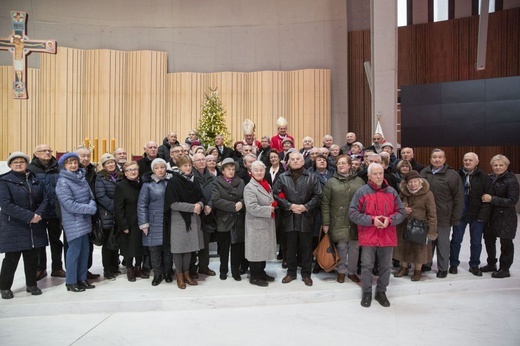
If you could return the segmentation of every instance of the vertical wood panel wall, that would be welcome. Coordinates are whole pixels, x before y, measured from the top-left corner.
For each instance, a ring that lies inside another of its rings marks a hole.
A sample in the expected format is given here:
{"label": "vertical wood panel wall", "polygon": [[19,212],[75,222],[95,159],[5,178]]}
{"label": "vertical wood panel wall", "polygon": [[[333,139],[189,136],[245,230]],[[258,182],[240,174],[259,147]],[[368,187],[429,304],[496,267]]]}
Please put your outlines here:
{"label": "vertical wood panel wall", "polygon": [[205,93],[211,88],[218,88],[223,105],[227,112],[226,122],[234,140],[242,138],[241,124],[247,117],[256,123],[257,138],[263,135],[271,136],[276,132],[275,121],[281,115],[289,120],[289,132],[295,136],[298,147],[305,135],[313,136],[319,144],[323,135],[330,132],[330,78],[330,70],[270,71],[246,73],[231,72],[213,73],[167,73],[167,53],[149,51],[127,52],[107,50],[82,50],[60,47],[56,55],[42,55],[40,70],[29,70],[28,82],[29,100],[13,100],[11,91],[12,67],[0,66],[0,79],[2,88],[0,92],[0,111],[1,139],[0,158],[5,160],[10,152],[20,150],[32,154],[35,144],[48,143],[57,151],[73,150],[86,139],[116,138],[116,145],[125,147],[130,154],[141,155],[143,146],[147,140],[154,140],[161,144],[168,131],[176,131],[180,140],[184,139],[189,131],[197,126]]}
{"label": "vertical wood panel wall", "polygon": [[[398,85],[408,85],[507,77],[520,75],[520,7],[510,10],[491,13],[489,19],[489,29],[486,62],[486,69],[482,71],[475,71],[479,17],[476,16],[439,22],[408,26],[398,28]],[[372,136],[370,127],[371,121],[370,96],[362,62],[370,60],[370,40],[369,31],[349,32],[348,38],[349,64],[349,115],[349,129],[357,134],[362,143],[370,145]],[[493,155],[501,153],[509,157],[512,171],[520,172],[520,148],[503,146],[485,147],[471,147],[443,148],[446,152],[449,165],[460,167],[464,152],[473,151],[479,154],[482,167],[489,171],[489,161]],[[430,153],[436,144],[432,143],[432,147],[415,149],[418,162],[428,163]]]}

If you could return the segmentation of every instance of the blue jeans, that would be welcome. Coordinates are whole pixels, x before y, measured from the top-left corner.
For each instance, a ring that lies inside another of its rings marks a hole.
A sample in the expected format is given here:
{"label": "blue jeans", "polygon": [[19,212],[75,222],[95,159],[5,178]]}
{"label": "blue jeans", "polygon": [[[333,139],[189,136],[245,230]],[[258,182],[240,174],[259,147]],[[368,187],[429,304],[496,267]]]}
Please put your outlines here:
{"label": "blue jeans", "polygon": [[79,281],[87,281],[87,276],[89,253],[90,253],[89,248],[90,243],[88,234],[87,234],[80,237],[70,241],[68,241],[68,248],[66,252],[66,283],[69,285],[75,284]]}
{"label": "blue jeans", "polygon": [[470,259],[469,263],[470,267],[478,267],[480,264],[480,259],[482,247],[482,239],[484,223],[476,220],[463,217],[460,221],[459,225],[453,227],[453,231],[450,246],[450,265],[456,266],[460,265],[459,256],[462,242],[466,227],[469,223],[470,239]]}

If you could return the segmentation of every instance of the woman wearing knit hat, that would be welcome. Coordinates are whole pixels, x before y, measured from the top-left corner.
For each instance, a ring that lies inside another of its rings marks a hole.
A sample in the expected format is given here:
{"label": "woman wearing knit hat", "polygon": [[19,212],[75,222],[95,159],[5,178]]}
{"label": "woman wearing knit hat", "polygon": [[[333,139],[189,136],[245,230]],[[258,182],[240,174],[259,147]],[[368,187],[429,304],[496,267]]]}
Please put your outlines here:
{"label": "woman wearing knit hat", "polygon": [[96,287],[88,283],[87,279],[87,275],[89,251],[89,234],[92,230],[91,216],[97,212],[97,206],[92,192],[87,181],[84,169],[79,167],[79,155],[73,152],[68,152],[59,158],[60,174],[56,188],[56,193],[61,209],[61,220],[68,244],[68,248],[66,254],[66,285],[67,291],[80,292],[91,289]]}
{"label": "woman wearing knit hat", "polygon": [[42,220],[42,215],[48,207],[49,201],[44,185],[34,174],[27,170],[29,159],[27,155],[21,152],[13,152],[8,158],[7,162],[12,171],[0,176],[0,252],[5,253],[0,274],[0,290],[2,299],[10,299],[14,297],[11,288],[20,257],[23,256],[25,273],[26,291],[34,295],[39,295],[43,292],[37,287],[36,275],[39,250],[48,244],[45,224]]}

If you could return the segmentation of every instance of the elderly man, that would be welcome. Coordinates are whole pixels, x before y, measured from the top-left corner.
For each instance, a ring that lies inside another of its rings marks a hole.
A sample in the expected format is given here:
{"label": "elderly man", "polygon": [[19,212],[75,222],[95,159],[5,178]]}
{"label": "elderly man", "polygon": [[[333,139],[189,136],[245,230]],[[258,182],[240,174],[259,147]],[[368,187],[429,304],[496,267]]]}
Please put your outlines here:
{"label": "elderly man", "polygon": [[304,168],[307,169],[311,168],[314,164],[317,157],[317,156],[321,154],[321,151],[319,147],[313,147],[310,151],[310,153],[308,157],[308,161],[306,158],[304,161]]}
{"label": "elderly man", "polygon": [[469,225],[470,242],[470,252],[469,271],[476,276],[483,276],[479,267],[482,248],[482,240],[484,224],[488,221],[491,211],[491,204],[482,202],[482,195],[490,193],[489,185],[486,189],[486,183],[489,176],[478,167],[479,161],[477,154],[468,151],[463,158],[463,167],[459,170],[459,174],[462,180],[462,185],[464,193],[464,206],[461,221],[458,225],[453,225],[453,230],[450,247],[450,261],[449,274],[458,274],[458,267],[460,263],[459,258],[460,251],[466,227]]}
{"label": "elderly man", "polygon": [[257,160],[257,158],[254,154],[250,153],[246,153],[242,160],[243,162],[240,166],[237,175],[239,177],[243,180],[246,186],[249,182],[251,178],[251,166],[253,162]]}
{"label": "elderly man", "polygon": [[[59,177],[59,168],[57,159],[52,155],[53,151],[49,145],[45,144],[41,144],[36,146],[34,153],[34,157],[28,166],[27,169],[36,175],[40,181],[44,183],[49,198],[50,206],[42,216],[47,228],[51,252],[52,268],[51,276],[65,278],[66,274],[63,269],[62,254],[63,244],[60,239],[62,231],[61,232],[60,221],[56,212],[56,205],[57,199],[55,189],[56,184]],[[39,280],[47,276],[47,262],[46,247],[39,249],[38,258],[37,275],[36,279]]]}
{"label": "elderly man", "polygon": [[139,173],[141,177],[146,173],[152,171],[151,167],[151,163],[154,159],[158,157],[158,147],[155,141],[148,141],[143,148],[144,150],[144,157],[141,159],[137,161],[137,162],[139,169]]}
{"label": "elderly man", "polygon": [[224,159],[229,157],[232,158],[233,156],[233,149],[225,146],[225,142],[224,137],[222,134],[217,134],[215,138],[215,147],[217,148],[218,152],[218,162],[222,162]]}
{"label": "elderly man", "polygon": [[281,283],[288,283],[296,279],[298,262],[297,257],[298,248],[300,250],[302,267],[301,274],[303,280],[306,286],[312,286],[313,282],[311,278],[312,256],[312,244],[314,225],[314,219],[316,212],[319,207],[322,194],[322,188],[316,175],[311,173],[304,169],[304,159],[301,153],[295,152],[290,154],[289,163],[289,169],[280,175],[273,188],[273,194],[278,202],[282,212],[281,216],[284,224],[287,244],[287,252],[286,256],[288,269],[287,274],[283,279]]}
{"label": "elderly man", "polygon": [[[209,268],[209,244],[211,234],[216,231],[216,220],[213,214],[211,196],[212,186],[216,177],[207,170],[206,165],[206,158],[204,154],[200,153],[196,153],[193,157],[193,164],[194,182],[198,184],[204,196],[204,209],[202,214],[201,212],[201,227],[203,234],[204,248],[200,249],[198,253],[198,273],[210,276],[216,276],[215,272]],[[192,259],[190,265],[190,276],[198,276],[196,273],[197,266],[195,265],[197,257],[196,253],[192,253]]]}
{"label": "elderly man", "polygon": [[173,144],[170,150],[170,158],[167,162],[167,169],[173,171],[178,171],[177,162],[178,158],[183,155],[183,148],[182,146],[178,144]]}
{"label": "elderly man", "polygon": [[164,138],[163,143],[158,149],[158,153],[157,157],[164,159],[167,162],[170,158],[170,150],[172,146],[179,143],[177,139],[177,134],[174,132],[169,132],[167,136]]}
{"label": "elderly man", "polygon": [[342,153],[345,154],[347,154],[350,150],[353,144],[354,143],[355,143],[357,138],[355,133],[353,132],[348,132],[346,135],[346,144],[340,148]]}
{"label": "elderly man", "polygon": [[[407,160],[411,163],[412,167],[412,171],[413,170],[420,172],[424,169],[424,165],[421,164],[417,162],[414,158],[414,153],[412,148],[406,147],[401,149],[401,157],[403,160]],[[396,161],[396,167],[397,165],[398,161],[397,163]]]}
{"label": "elderly man", "polygon": [[282,142],[285,138],[290,138],[294,143],[294,137],[288,134],[287,133],[287,129],[288,123],[286,119],[282,117],[279,117],[276,122],[277,130],[279,132],[270,139],[271,147],[276,149],[279,151],[283,151]]}
{"label": "elderly man", "polygon": [[323,147],[329,149],[330,149],[330,147],[333,143],[333,138],[330,134],[326,134],[323,138]]}
{"label": "elderly man", "polygon": [[379,264],[379,276],[377,282],[375,298],[383,307],[390,307],[390,302],[386,296],[386,292],[391,272],[393,249],[397,244],[396,226],[404,220],[406,213],[405,209],[396,191],[385,182],[384,175],[384,169],[379,163],[371,163],[368,168],[368,184],[359,188],[353,196],[349,209],[349,218],[358,225],[359,245],[362,249],[361,260],[362,271],[361,275],[363,292],[361,303],[362,307],[370,307],[372,299],[372,271],[377,257]]}
{"label": "elderly man", "polygon": [[377,153],[380,153],[382,150],[382,143],[384,139],[382,135],[378,133],[375,133],[373,137],[373,142],[372,146],[365,148],[365,150],[371,150]]}
{"label": "elderly man", "polygon": [[389,164],[388,166],[393,169],[395,169],[398,162],[397,158],[394,153],[394,147],[392,143],[390,142],[386,142],[382,144],[381,149],[382,147],[382,152],[385,152],[389,154]]}
{"label": "elderly man", "polygon": [[261,149],[257,152],[258,156],[258,160],[263,162],[266,167],[270,166],[269,154],[270,154],[272,148],[270,144],[271,142],[270,138],[267,136],[263,136],[261,139]]}
{"label": "elderly man", "polygon": [[433,256],[433,252],[436,248],[438,272],[437,273],[437,278],[447,278],[450,250],[450,235],[451,227],[455,225],[459,225],[464,206],[464,197],[461,180],[457,172],[447,165],[444,151],[440,149],[433,149],[430,161],[432,163],[421,171],[421,176],[427,180],[435,199],[437,214],[437,229],[438,239],[432,242],[432,251],[429,265],[423,265],[422,271],[426,271],[431,270],[431,260]]}
{"label": "elderly man", "polygon": [[310,152],[314,145],[314,142],[312,138],[308,136],[307,136],[303,138],[303,147],[298,151],[301,153],[302,153],[306,164],[309,160],[310,162]]}
{"label": "elderly man", "polygon": [[113,154],[116,160],[116,163],[118,168],[122,173],[124,164],[127,162],[127,153],[125,149],[120,147],[116,149],[115,150]]}

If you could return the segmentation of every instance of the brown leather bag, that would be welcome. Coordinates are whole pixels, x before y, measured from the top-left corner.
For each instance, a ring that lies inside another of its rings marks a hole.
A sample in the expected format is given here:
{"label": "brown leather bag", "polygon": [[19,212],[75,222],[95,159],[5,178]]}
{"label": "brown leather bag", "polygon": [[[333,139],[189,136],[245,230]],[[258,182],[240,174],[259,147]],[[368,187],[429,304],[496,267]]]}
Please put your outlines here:
{"label": "brown leather bag", "polygon": [[327,272],[334,270],[340,260],[338,253],[334,244],[331,240],[328,233],[323,232],[322,228],[320,228],[320,239],[318,245],[313,253],[316,258],[319,265]]}

